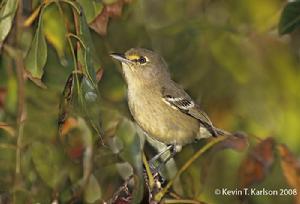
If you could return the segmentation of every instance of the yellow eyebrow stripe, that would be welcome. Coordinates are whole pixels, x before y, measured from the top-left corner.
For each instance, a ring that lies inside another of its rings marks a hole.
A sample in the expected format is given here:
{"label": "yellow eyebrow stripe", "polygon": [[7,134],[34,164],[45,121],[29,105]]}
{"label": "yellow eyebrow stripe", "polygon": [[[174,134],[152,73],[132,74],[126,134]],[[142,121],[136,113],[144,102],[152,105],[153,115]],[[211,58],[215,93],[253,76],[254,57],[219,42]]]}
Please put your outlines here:
{"label": "yellow eyebrow stripe", "polygon": [[132,60],[136,60],[140,58],[140,56],[133,54],[134,55],[129,55],[128,54],[127,59]]}

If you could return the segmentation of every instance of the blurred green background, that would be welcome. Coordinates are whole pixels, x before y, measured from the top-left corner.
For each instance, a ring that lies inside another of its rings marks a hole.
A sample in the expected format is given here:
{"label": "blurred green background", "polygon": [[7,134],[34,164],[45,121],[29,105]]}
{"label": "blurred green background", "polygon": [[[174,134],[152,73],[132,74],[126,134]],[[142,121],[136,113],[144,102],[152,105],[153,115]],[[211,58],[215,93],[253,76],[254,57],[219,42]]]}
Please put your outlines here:
{"label": "blurred green background", "polygon": [[[125,176],[121,172],[128,168],[134,172],[140,172],[141,165],[127,154],[140,153],[141,149],[136,149],[137,134],[134,126],[126,119],[131,119],[126,102],[126,86],[122,76],[121,67],[109,57],[109,52],[124,52],[133,47],[144,47],[159,53],[164,57],[168,64],[174,80],[181,84],[209,116],[216,126],[231,131],[242,131],[250,135],[250,149],[258,142],[253,136],[261,138],[272,137],[279,143],[285,143],[294,154],[300,155],[300,89],[299,34],[296,30],[289,35],[279,36],[278,25],[282,11],[286,2],[282,0],[136,0],[129,1],[117,0],[102,0],[87,1],[79,0],[90,27],[98,16],[106,12],[98,22],[98,29],[90,29],[92,40],[87,46],[94,46],[91,54],[95,71],[103,69],[103,75],[98,85],[101,101],[92,105],[101,113],[95,117],[102,121],[101,130],[105,145],[101,147],[91,145],[85,134],[91,134],[91,141],[96,142],[99,138],[92,128],[84,122],[80,123],[78,130],[62,142],[58,142],[58,125],[59,105],[67,78],[74,69],[74,63],[66,36],[67,32],[75,32],[72,9],[68,3],[62,3],[59,9],[54,3],[47,7],[42,15],[43,33],[47,41],[47,60],[42,78],[46,89],[41,88],[29,80],[25,81],[24,121],[22,126],[21,155],[21,177],[16,179],[16,143],[20,130],[20,124],[14,122],[18,119],[19,101],[17,66],[14,53],[19,52],[24,59],[39,24],[37,19],[31,24],[15,29],[17,19],[12,23],[13,28],[6,41],[2,42],[0,61],[0,121],[11,126],[13,132],[9,133],[4,128],[0,129],[0,166],[0,198],[4,201],[19,203],[48,203],[56,198],[63,203],[70,201],[84,176],[87,168],[84,163],[87,154],[82,155],[88,147],[93,146],[92,163],[88,184],[78,202],[95,203],[110,199],[113,193],[122,183]],[[182,197],[213,203],[243,203],[237,196],[220,196],[214,194],[214,188],[239,188],[239,178],[240,165],[246,156],[248,149],[241,152],[225,150],[198,161],[181,177],[183,190]],[[275,162],[265,179],[253,187],[271,189],[290,188],[281,171],[280,162]],[[294,196],[250,196],[246,198],[248,203],[294,203]],[[202,142],[185,147],[175,158],[180,167],[195,151],[203,146]],[[24,1],[20,21],[24,23],[42,2],[38,0]],[[81,118],[90,118],[89,114],[83,111]],[[131,166],[123,167],[125,162],[129,162]],[[5,6],[8,1],[3,0],[1,4]]]}

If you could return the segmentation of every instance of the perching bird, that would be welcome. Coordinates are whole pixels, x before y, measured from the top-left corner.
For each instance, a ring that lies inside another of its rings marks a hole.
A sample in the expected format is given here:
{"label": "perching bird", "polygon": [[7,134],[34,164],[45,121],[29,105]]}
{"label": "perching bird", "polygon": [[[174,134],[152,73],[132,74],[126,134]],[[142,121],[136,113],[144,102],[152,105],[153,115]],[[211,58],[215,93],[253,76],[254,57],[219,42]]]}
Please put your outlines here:
{"label": "perching bird", "polygon": [[161,56],[154,52],[146,49],[138,48],[129,49],[125,54],[112,53],[111,56],[122,63],[122,67],[128,88],[128,103],[131,114],[136,122],[150,137],[168,145],[175,147],[175,151],[180,151],[182,146],[192,142],[198,139],[227,134],[230,134],[213,126],[212,122],[209,118],[182,88],[171,79],[167,64]]}

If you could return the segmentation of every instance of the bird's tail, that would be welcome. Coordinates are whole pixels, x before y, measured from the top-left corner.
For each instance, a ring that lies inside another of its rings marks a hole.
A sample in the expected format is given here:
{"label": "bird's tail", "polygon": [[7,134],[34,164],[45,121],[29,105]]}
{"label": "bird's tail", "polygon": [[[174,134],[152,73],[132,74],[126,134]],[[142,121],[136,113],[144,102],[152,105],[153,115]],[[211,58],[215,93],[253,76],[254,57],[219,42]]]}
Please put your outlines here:
{"label": "bird's tail", "polygon": [[226,136],[241,137],[246,137],[247,135],[243,132],[236,132],[232,133],[222,129],[214,127],[214,131],[218,134],[216,135],[223,136],[221,135]]}
{"label": "bird's tail", "polygon": [[197,136],[198,139],[207,138],[211,137],[211,136],[215,137],[222,136],[245,137],[246,135],[245,133],[241,132],[236,132],[232,133],[222,129],[215,127],[211,126],[207,127],[200,126],[199,133]]}
{"label": "bird's tail", "polygon": [[214,131],[215,131],[217,135],[232,136],[233,134],[229,132],[219,128],[214,127]]}

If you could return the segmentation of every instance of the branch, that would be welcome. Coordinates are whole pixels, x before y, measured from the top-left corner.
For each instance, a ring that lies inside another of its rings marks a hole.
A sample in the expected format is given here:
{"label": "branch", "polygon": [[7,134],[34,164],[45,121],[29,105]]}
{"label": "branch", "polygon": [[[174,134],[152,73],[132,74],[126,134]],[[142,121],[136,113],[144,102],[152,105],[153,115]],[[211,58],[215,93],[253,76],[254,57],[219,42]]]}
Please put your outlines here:
{"label": "branch", "polygon": [[189,168],[194,161],[209,149],[216,144],[228,138],[227,136],[221,136],[217,138],[208,143],[203,147],[196,152],[179,170],[174,177],[174,178],[169,181],[165,188],[162,189],[159,193],[155,195],[155,199],[156,201],[160,201],[167,192],[174,182],[185,170]]}
{"label": "branch", "polygon": [[[23,134],[25,115],[25,91],[24,70],[24,64],[22,54],[20,51],[17,51],[15,58],[14,57],[16,68],[16,72],[18,85],[17,89],[19,90],[17,91],[18,97],[17,117],[16,121],[17,125],[16,139],[17,137],[16,146],[16,158],[15,177],[15,181],[14,183],[15,187],[19,184],[20,180],[21,170],[21,153]],[[14,41],[15,47],[18,47],[17,43],[19,42],[20,35],[22,27],[22,16],[23,8],[22,1],[19,1],[18,9],[16,17],[16,35]]]}

